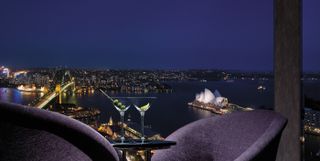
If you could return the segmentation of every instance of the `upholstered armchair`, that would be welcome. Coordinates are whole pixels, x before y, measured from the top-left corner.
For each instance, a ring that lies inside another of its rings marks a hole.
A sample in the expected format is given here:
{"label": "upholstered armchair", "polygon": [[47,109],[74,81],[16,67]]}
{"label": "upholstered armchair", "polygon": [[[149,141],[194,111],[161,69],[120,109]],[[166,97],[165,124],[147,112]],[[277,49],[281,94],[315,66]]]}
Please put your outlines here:
{"label": "upholstered armchair", "polygon": [[117,152],[105,138],[93,129],[83,123],[60,114],[44,110],[13,104],[0,102],[0,160],[3,161],[117,161],[119,160]]}

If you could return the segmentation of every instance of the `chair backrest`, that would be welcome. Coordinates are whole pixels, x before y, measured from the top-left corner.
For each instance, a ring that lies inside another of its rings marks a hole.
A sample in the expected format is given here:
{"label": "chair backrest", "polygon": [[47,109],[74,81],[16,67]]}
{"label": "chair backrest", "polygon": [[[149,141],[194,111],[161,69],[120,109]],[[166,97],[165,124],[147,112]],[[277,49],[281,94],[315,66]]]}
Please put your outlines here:
{"label": "chair backrest", "polygon": [[251,161],[255,160],[264,161],[271,161],[275,160],[278,145],[281,134],[286,124],[286,119],[273,111],[258,110],[247,112],[236,112],[222,116],[216,116],[200,120],[189,124],[181,128],[166,138],[168,140],[176,141],[178,144],[170,149],[156,151],[152,159],[154,161],[222,161]]}
{"label": "chair backrest", "polygon": [[0,160],[4,160],[8,161],[12,160],[27,161],[38,161],[42,160],[49,161],[100,161],[118,161],[119,159],[116,151],[106,139],[93,129],[86,125],[78,121],[57,113],[45,110],[8,103],[0,102]]}

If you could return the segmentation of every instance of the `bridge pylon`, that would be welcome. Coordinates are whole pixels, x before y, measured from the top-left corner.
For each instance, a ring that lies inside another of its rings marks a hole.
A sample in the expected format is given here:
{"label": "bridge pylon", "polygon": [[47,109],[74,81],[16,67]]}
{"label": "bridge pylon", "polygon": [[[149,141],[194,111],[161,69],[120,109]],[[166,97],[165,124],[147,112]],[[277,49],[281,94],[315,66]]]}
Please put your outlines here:
{"label": "bridge pylon", "polygon": [[62,93],[61,89],[61,85],[59,84],[57,84],[55,90],[55,91],[58,95],[59,99],[58,103],[59,101],[59,104],[62,104],[62,96],[61,91]]}
{"label": "bridge pylon", "polygon": [[71,87],[73,93],[74,91],[75,93],[76,88],[75,83],[75,79],[76,78],[72,77],[72,81],[73,83]]}

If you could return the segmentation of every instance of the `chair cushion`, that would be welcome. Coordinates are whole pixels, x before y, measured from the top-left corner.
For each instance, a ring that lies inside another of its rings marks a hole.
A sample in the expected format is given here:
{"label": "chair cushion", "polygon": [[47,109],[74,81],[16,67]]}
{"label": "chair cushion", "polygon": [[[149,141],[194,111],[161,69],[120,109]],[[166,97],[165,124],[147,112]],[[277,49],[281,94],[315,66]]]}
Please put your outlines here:
{"label": "chair cushion", "polygon": [[228,161],[238,160],[236,161],[252,160],[262,152],[281,132],[286,123],[286,119],[272,111],[260,110],[256,110],[249,112],[236,112],[222,116],[216,116],[200,120],[189,124],[179,129],[169,136],[168,135],[167,140],[172,140],[177,142],[177,145],[169,149],[156,151],[155,155],[152,158],[153,161]]}

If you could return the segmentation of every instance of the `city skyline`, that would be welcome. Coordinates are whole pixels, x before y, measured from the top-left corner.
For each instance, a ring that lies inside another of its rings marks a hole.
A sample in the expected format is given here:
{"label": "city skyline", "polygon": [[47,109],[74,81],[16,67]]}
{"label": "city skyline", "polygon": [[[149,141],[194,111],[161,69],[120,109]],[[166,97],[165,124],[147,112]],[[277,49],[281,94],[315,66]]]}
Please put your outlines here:
{"label": "city skyline", "polygon": [[[27,2],[9,1],[0,3],[0,20],[4,23],[0,27],[0,52],[2,56],[0,64],[12,67],[54,67],[59,66],[91,68],[130,69],[219,69],[249,71],[273,71],[273,1],[265,1],[261,2],[246,0],[240,2],[228,1],[203,1],[199,2],[181,1],[142,2],[138,3],[129,1],[125,3],[108,1],[79,1],[75,2],[53,1],[55,2],[33,0]],[[315,15],[320,14],[316,7],[320,5],[316,0],[304,2],[304,36],[304,55],[303,62],[305,71],[320,71],[320,67],[317,62],[320,51],[316,41],[320,35],[320,24]]]}

